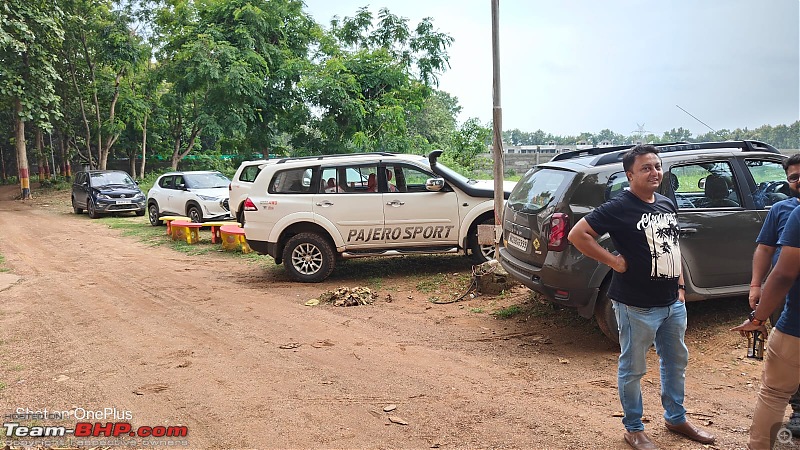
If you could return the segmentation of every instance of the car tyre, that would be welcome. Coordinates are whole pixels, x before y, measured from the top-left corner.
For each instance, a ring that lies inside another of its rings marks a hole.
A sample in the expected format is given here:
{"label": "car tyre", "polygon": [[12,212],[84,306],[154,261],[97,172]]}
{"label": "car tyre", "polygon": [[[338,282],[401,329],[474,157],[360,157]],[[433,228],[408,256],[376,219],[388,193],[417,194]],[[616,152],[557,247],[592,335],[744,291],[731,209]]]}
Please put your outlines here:
{"label": "car tyre", "polygon": [[76,206],[75,198],[73,196],[72,199],[72,204],[73,210],[75,214],[82,214],[83,212],[83,208],[80,208]]}
{"label": "car tyre", "polygon": [[[495,253],[496,249],[495,245],[482,245],[478,243],[478,236],[477,223],[469,237],[469,248],[471,253],[470,257],[474,262],[480,264],[492,260],[496,258]],[[479,224],[486,225],[494,225],[494,218],[484,220]]]}
{"label": "car tyre", "polygon": [[201,211],[199,207],[195,205],[191,205],[187,210],[187,216],[190,218],[191,222],[198,223],[203,223],[203,216]]}
{"label": "car tyre", "polygon": [[612,304],[611,300],[608,296],[608,291],[610,280],[606,280],[601,286],[599,291],[597,300],[595,304],[594,315],[597,322],[598,326],[605,336],[615,343],[619,344],[619,335],[618,326],[615,313]]}
{"label": "car tyre", "polygon": [[314,283],[323,281],[331,274],[335,265],[335,254],[332,246],[325,238],[315,233],[299,233],[288,240],[283,252],[283,261],[290,277],[295,280],[301,282]]}
{"label": "car tyre", "polygon": [[138,216],[140,217],[145,215],[145,210],[143,209],[144,210],[139,210],[135,211],[136,216]]}
{"label": "car tyre", "polygon": [[151,203],[148,207],[148,216],[151,226],[159,226],[164,223],[159,218],[159,209],[156,203]]}
{"label": "car tyre", "polygon": [[236,221],[241,225],[239,226],[244,227],[245,219],[244,209],[240,209],[236,214]]}
{"label": "car tyre", "polygon": [[93,199],[89,198],[91,199],[87,199],[87,210],[88,214],[91,219],[96,219],[100,217],[96,209],[96,206]]}

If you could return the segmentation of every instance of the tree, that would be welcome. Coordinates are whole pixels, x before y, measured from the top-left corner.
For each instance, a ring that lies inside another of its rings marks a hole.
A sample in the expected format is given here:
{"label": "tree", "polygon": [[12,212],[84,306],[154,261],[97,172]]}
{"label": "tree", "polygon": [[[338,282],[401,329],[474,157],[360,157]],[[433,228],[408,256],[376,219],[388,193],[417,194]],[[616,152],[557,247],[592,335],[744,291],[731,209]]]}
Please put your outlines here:
{"label": "tree", "polygon": [[172,163],[173,167],[197,147],[201,134],[208,134],[215,141],[224,136],[230,143],[246,143],[249,136],[257,135],[264,141],[257,143],[262,149],[284,130],[279,128],[286,113],[302,102],[295,87],[307,62],[307,52],[316,25],[302,10],[303,3],[298,0],[245,0],[194,2],[183,0],[172,0],[159,11],[157,27],[163,40],[159,55],[162,65],[160,69],[170,89],[165,104],[171,109],[170,122],[173,144]]}
{"label": "tree", "polygon": [[62,11],[50,2],[39,0],[9,0],[1,3],[2,18],[0,24],[0,97],[13,104],[15,127],[15,144],[22,199],[30,198],[29,169],[26,143],[25,124],[31,122],[39,128],[49,130],[51,121],[59,116],[59,100],[55,93],[54,82],[60,78],[55,68],[55,60],[57,49],[63,38],[63,31],[61,23]]}
{"label": "tree", "polygon": [[82,145],[74,147],[91,167],[106,168],[108,158],[126,124],[117,114],[120,101],[130,103],[133,95],[129,80],[148,58],[150,52],[140,37],[131,31],[133,18],[123,10],[114,10],[111,1],[65,0],[66,14],[66,38],[62,57],[65,66],[64,71],[72,82],[72,95],[79,112],[72,112],[72,117],[80,117],[81,125],[77,126],[83,130]]}
{"label": "tree", "polygon": [[[405,152],[430,145],[429,137],[443,143],[445,139],[440,132],[436,138],[424,126],[423,111],[438,81],[438,75],[449,66],[447,48],[452,42],[452,38],[434,29],[431,18],[423,19],[412,32],[408,26],[408,20],[392,14],[385,8],[380,10],[376,24],[368,8],[359,8],[355,17],[333,18],[329,30],[320,32],[318,50],[313,59],[315,65],[300,84],[305,99],[314,112],[305,125],[300,127],[293,143],[312,152],[334,152],[379,150]],[[447,100],[441,97],[442,105],[446,109]]]}

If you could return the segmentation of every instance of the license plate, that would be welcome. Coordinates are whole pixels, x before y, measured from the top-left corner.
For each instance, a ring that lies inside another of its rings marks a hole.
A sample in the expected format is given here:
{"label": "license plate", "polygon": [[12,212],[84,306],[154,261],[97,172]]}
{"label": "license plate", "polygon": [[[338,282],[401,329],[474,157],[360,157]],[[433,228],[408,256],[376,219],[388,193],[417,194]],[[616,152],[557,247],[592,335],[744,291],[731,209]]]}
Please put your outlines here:
{"label": "license plate", "polygon": [[509,234],[507,241],[509,246],[524,252],[527,251],[528,240],[520,236],[513,234]]}
{"label": "license plate", "polygon": [[116,200],[116,204],[131,204],[132,202],[132,200]]}

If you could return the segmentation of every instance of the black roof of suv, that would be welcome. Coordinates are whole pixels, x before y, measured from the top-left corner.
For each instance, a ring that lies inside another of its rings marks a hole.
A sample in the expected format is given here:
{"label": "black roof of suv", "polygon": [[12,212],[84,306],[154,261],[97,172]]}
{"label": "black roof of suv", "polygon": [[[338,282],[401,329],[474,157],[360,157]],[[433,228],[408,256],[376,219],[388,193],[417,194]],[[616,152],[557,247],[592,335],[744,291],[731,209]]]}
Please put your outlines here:
{"label": "black roof of suv", "polygon": [[[747,294],[755,241],[768,209],[772,204],[788,197],[789,191],[781,163],[785,156],[768,144],[755,141],[727,141],[729,142],[653,144],[660,150],[664,174],[659,192],[676,202],[681,233],[681,249],[687,301]],[[622,155],[634,145],[594,148],[564,153],[529,170],[518,183],[508,199],[503,216],[503,245],[500,249],[500,263],[511,275],[555,304],[573,307],[584,317],[595,316],[600,327],[610,339],[617,341],[616,322],[606,293],[610,276],[610,268],[584,256],[567,241],[570,227],[596,207],[622,192],[629,185],[621,162]],[[607,234],[597,241],[613,252],[613,245]]]}

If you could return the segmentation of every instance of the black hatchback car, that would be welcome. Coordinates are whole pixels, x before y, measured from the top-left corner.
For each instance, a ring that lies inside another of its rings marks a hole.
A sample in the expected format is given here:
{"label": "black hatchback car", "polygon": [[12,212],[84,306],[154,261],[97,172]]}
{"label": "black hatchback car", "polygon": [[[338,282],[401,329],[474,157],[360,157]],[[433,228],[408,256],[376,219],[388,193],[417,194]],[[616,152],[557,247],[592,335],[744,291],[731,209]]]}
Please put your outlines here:
{"label": "black hatchback car", "polygon": [[146,209],[146,198],[136,182],[125,171],[103,170],[91,170],[77,173],[72,186],[71,200],[73,209],[76,214],[82,214],[85,208],[90,218],[97,218],[104,214],[124,212],[134,212],[138,216],[144,216]]}
{"label": "black hatchback car", "polygon": [[[687,300],[693,301],[748,294],[755,240],[770,207],[790,194],[781,162],[787,157],[770,145],[754,141],[658,144],[664,174],[659,193],[671,198],[678,208],[681,253]],[[537,166],[528,171],[516,185],[507,202],[503,218],[503,246],[499,249],[501,265],[514,277],[555,304],[576,308],[581,316],[588,318],[594,315],[601,330],[612,340],[618,341],[616,320],[607,293],[612,269],[580,253],[567,239],[571,227],[592,210],[628,188],[628,181],[620,159],[631,146],[579,150],[558,155],[551,161]],[[606,233],[597,242],[613,252],[613,244]]]}

